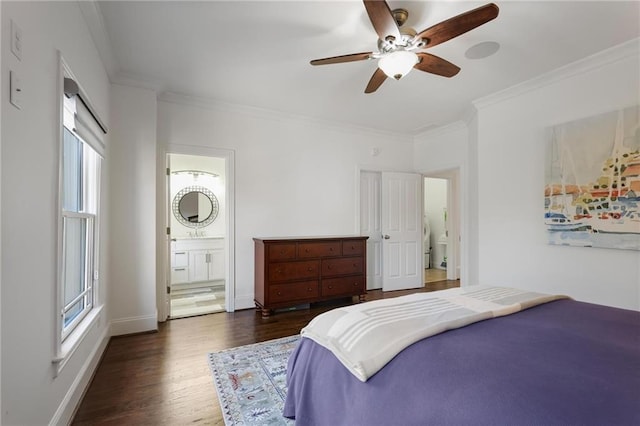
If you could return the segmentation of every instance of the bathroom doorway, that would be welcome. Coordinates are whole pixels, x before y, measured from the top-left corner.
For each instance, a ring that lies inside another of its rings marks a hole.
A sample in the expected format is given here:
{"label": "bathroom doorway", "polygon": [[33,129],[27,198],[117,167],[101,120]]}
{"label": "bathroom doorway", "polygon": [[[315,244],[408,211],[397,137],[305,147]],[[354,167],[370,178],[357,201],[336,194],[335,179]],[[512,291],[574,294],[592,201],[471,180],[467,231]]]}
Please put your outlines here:
{"label": "bathroom doorway", "polygon": [[228,181],[227,158],[223,157],[170,153],[167,156],[167,214],[169,249],[168,296],[167,305],[169,318],[178,318],[226,311],[229,304],[227,300],[229,277],[228,205],[230,201],[227,195]]}
{"label": "bathroom doorway", "polygon": [[425,285],[436,282],[460,279],[459,221],[460,221],[457,185],[457,171],[446,173],[424,177],[423,187],[424,191],[423,198],[424,205],[423,210],[423,229],[424,277]]}

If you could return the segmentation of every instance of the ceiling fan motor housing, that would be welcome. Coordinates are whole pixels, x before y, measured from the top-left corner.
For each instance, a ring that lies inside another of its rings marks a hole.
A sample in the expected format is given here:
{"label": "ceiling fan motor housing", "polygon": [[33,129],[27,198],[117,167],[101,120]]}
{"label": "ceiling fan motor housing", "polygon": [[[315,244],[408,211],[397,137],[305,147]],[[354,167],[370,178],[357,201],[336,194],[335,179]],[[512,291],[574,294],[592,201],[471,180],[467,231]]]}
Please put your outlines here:
{"label": "ceiling fan motor housing", "polygon": [[402,8],[398,8],[393,10],[392,9],[392,14],[395,20],[398,27],[402,27],[406,21],[408,17],[409,14],[407,10]]}

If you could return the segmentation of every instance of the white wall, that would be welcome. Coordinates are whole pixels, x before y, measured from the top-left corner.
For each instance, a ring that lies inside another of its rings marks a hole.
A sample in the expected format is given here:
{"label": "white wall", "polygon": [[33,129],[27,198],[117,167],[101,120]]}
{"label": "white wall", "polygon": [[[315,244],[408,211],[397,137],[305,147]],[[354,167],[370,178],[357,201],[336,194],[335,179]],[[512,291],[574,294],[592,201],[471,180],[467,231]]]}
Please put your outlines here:
{"label": "white wall", "polygon": [[112,335],[118,335],[157,329],[156,293],[156,95],[154,91],[119,85],[112,85],[112,113],[111,144],[109,164],[111,175],[111,223],[110,265],[112,286],[110,294]]}
{"label": "white wall", "polygon": [[543,197],[545,149],[544,131],[550,126],[640,103],[640,87],[639,50],[637,41],[606,52],[512,90],[478,102],[478,134],[478,206],[479,238],[478,251],[480,284],[503,285],[567,294],[579,300],[640,310],[640,252],[610,249],[569,247],[547,245],[543,217]]}
{"label": "white wall", "polygon": [[[236,310],[253,307],[254,258],[253,237],[308,236],[351,234],[359,233],[357,214],[358,202],[356,189],[359,178],[356,168],[404,171],[412,170],[413,145],[407,138],[344,127],[334,127],[291,117],[276,116],[246,108],[218,106],[196,107],[175,102],[159,101],[158,106],[158,133],[159,149],[168,144],[189,145],[230,149],[235,151]],[[378,156],[372,156],[372,148],[379,148]]]}
{"label": "white wall", "polygon": [[[59,99],[58,88],[59,76],[58,49],[85,90],[101,118],[109,125],[109,81],[76,2],[1,2],[2,104],[1,207],[2,260],[1,335],[2,340],[1,423],[5,425],[38,425],[68,422],[106,342],[108,323],[104,317],[91,329],[59,375],[54,378],[53,363],[56,335],[56,300],[58,199]],[[20,110],[10,106],[8,98],[8,69],[19,72],[23,87],[23,104]],[[11,18],[22,28],[23,46],[22,60],[18,60],[10,51],[10,22]],[[109,285],[107,274],[102,271],[100,297],[102,301]],[[101,264],[106,266],[106,244],[104,239],[101,249]],[[108,234],[108,228],[103,226],[103,235]]]}
{"label": "white wall", "polygon": [[[1,153],[2,141],[2,113],[5,103],[5,97],[0,95],[0,171],[0,224],[2,223],[2,157]],[[2,283],[2,244],[0,244],[0,332],[2,329],[2,320],[1,322],[2,314],[2,299],[1,295]],[[0,47],[0,82],[4,82],[6,73],[4,70],[4,62],[3,55]],[[0,44],[4,41],[4,35],[2,21],[2,7],[0,7]],[[2,340],[0,337],[0,377],[2,377]],[[2,387],[0,382],[0,418],[1,420],[2,406]],[[1,232],[2,227],[0,226],[0,241],[2,241]]]}

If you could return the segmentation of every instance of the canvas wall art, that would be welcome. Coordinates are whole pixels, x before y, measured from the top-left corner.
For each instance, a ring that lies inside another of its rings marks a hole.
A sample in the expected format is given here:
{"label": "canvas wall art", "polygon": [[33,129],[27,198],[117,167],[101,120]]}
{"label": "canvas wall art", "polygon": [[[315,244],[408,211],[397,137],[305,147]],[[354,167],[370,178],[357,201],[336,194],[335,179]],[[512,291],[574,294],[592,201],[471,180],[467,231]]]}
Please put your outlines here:
{"label": "canvas wall art", "polygon": [[640,106],[635,106],[571,122],[561,124],[548,129],[547,140],[544,198],[544,218],[549,244],[560,245],[640,250]]}

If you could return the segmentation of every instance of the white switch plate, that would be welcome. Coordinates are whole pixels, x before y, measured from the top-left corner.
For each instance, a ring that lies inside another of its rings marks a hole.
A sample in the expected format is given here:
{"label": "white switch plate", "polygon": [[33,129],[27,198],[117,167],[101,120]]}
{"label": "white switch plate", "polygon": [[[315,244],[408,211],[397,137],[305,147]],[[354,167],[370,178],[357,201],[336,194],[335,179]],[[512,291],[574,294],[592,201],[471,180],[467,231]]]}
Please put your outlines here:
{"label": "white switch plate", "polygon": [[21,109],[22,97],[22,90],[21,81],[19,77],[15,71],[10,71],[10,103],[14,105],[16,108]]}
{"label": "white switch plate", "polygon": [[15,22],[11,19],[11,50],[16,57],[21,61],[22,53],[22,31]]}

